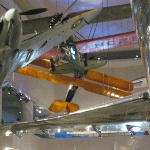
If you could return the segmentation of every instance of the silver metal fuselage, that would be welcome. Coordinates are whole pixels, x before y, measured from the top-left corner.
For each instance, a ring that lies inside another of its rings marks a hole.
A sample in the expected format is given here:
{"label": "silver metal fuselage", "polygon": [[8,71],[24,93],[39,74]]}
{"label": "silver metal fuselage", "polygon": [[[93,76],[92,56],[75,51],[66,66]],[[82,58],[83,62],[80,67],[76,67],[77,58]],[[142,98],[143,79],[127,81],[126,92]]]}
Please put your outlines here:
{"label": "silver metal fuselage", "polygon": [[144,64],[145,70],[145,74],[148,85],[148,89],[150,89],[150,82],[149,78],[150,72],[150,0],[132,0],[131,3],[133,13],[135,20],[136,29],[139,41],[140,51],[141,49],[141,54]]}

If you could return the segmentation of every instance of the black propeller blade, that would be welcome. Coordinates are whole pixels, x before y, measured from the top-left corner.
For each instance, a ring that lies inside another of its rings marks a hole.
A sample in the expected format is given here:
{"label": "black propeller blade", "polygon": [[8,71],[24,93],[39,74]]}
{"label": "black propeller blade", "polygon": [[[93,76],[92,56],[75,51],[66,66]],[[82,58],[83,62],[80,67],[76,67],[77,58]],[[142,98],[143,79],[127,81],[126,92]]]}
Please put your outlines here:
{"label": "black propeller blade", "polygon": [[75,93],[78,88],[78,86],[72,86],[70,90],[69,90],[67,95],[66,98],[66,102],[71,102],[71,101],[73,98]]}
{"label": "black propeller blade", "polygon": [[20,12],[20,15],[34,15],[42,13],[47,11],[49,9],[45,8],[36,8],[38,9],[34,9],[23,12]]}
{"label": "black propeller blade", "polygon": [[[49,9],[45,8],[36,8],[38,9],[34,9],[23,12],[20,12],[20,15],[34,15],[42,13],[47,11]],[[5,11],[6,11],[10,10],[1,4],[0,5]]]}
{"label": "black propeller blade", "polygon": [[0,5],[6,12],[8,9],[6,7],[1,4]]}

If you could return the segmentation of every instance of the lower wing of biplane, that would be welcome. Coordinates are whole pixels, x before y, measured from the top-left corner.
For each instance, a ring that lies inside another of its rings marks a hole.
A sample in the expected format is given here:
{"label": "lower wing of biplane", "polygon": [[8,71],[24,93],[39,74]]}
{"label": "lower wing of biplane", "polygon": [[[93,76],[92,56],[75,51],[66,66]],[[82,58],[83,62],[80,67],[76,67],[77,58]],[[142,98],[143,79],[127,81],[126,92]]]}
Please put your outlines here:
{"label": "lower wing of biplane", "polygon": [[[37,78],[46,80],[52,82],[64,85],[72,85],[76,87],[81,87],[90,92],[106,96],[113,98],[119,99],[132,94],[131,92],[133,89],[133,83],[130,81],[129,81],[112,76],[107,75],[102,73],[91,70],[88,70],[85,75],[85,78],[88,80],[84,80],[81,78],[76,78],[60,74],[53,74],[46,70],[29,66],[26,66],[16,71],[19,73]],[[65,108],[66,108],[68,112],[72,112],[79,109],[79,106],[75,104],[74,105],[70,105],[69,102],[62,101],[62,105],[60,101],[61,100],[58,100],[53,102],[49,109],[54,112],[58,112]],[[91,80],[95,82],[93,82],[89,81]]]}

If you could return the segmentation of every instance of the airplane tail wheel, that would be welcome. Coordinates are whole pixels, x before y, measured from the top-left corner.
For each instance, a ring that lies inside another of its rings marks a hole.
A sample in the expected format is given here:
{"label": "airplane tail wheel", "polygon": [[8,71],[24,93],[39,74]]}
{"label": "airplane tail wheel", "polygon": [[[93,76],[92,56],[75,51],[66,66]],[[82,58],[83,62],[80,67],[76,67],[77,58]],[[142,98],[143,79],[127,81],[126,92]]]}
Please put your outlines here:
{"label": "airplane tail wheel", "polygon": [[53,58],[50,58],[50,61],[51,69],[54,73],[55,69],[56,71]]}

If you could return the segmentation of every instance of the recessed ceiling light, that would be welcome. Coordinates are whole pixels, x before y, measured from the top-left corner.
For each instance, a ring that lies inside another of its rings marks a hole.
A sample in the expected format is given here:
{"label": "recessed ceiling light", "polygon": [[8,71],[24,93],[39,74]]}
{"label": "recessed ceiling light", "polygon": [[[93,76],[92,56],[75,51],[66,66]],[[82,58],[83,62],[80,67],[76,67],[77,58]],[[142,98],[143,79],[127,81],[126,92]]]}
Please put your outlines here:
{"label": "recessed ceiling light", "polygon": [[136,55],[136,59],[137,58],[140,56]]}

